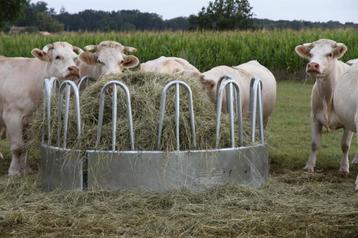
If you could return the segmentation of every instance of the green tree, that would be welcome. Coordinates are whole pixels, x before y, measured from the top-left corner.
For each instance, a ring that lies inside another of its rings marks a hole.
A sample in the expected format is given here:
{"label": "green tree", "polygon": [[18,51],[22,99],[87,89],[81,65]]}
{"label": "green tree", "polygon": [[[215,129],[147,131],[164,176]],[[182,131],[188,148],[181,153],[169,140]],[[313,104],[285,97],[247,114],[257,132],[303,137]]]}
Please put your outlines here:
{"label": "green tree", "polygon": [[0,3],[0,31],[4,27],[6,23],[10,23],[15,21],[20,17],[24,7],[26,3],[26,0],[1,0]]}
{"label": "green tree", "polygon": [[207,7],[203,7],[197,16],[193,15],[189,17],[189,21],[192,29],[212,29],[219,30],[240,29],[244,29],[253,28],[253,24],[252,17],[253,16],[252,9],[248,0],[214,0],[216,1],[211,1]]}
{"label": "green tree", "polygon": [[64,30],[64,25],[55,19],[56,11],[52,8],[48,8],[47,3],[42,1],[33,3],[28,2],[30,1],[26,2],[23,16],[16,22],[16,26],[24,26],[29,28],[32,30],[36,29],[42,31],[56,32]]}

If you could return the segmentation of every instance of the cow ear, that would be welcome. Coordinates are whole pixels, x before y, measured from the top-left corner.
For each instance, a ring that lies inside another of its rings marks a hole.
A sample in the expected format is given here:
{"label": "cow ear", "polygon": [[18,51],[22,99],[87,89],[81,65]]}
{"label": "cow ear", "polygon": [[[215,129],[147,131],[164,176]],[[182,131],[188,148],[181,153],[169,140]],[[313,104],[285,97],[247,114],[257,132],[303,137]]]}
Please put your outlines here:
{"label": "cow ear", "polygon": [[122,64],[124,68],[131,68],[136,67],[139,63],[139,59],[136,57],[132,55],[127,55],[129,56],[126,56],[123,63]]}
{"label": "cow ear", "polygon": [[346,53],[347,49],[346,45],[342,43],[337,43],[335,47],[334,48],[333,52],[333,56],[338,59],[340,58]]}
{"label": "cow ear", "polygon": [[37,48],[34,48],[31,52],[32,55],[37,58],[43,61],[49,61],[49,58],[46,52]]}
{"label": "cow ear", "polygon": [[126,54],[133,53],[137,51],[137,49],[133,47],[125,46],[123,50],[124,53]]}
{"label": "cow ear", "polygon": [[197,79],[200,79],[201,81],[202,75],[200,72],[198,72],[191,70],[184,70],[183,73],[183,75],[189,77]]}
{"label": "cow ear", "polygon": [[215,81],[213,80],[209,80],[204,78],[204,75],[201,75],[200,77],[200,81],[204,87],[206,89],[210,91],[214,89],[215,85]]}
{"label": "cow ear", "polygon": [[300,57],[308,59],[311,57],[310,51],[312,47],[312,44],[311,43],[307,43],[305,44],[296,46],[295,49],[296,52]]}
{"label": "cow ear", "polygon": [[79,55],[83,52],[84,52],[82,49],[76,46],[73,46],[73,51],[78,55]]}
{"label": "cow ear", "polygon": [[90,52],[95,52],[97,49],[97,45],[88,45],[84,47],[84,50]]}
{"label": "cow ear", "polygon": [[91,65],[93,65],[97,63],[97,59],[96,55],[90,52],[82,52],[79,56],[80,60],[85,63]]}

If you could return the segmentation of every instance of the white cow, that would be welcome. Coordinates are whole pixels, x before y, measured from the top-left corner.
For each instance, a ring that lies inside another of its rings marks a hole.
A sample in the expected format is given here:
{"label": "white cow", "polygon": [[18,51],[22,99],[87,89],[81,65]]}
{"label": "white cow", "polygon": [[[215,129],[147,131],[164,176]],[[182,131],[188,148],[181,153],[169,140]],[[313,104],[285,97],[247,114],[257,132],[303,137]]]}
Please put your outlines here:
{"label": "white cow", "polygon": [[125,55],[128,53],[134,52],[137,50],[135,48],[126,46],[114,41],[103,41],[97,45],[89,45],[84,48],[85,52],[81,53],[79,57],[81,62],[79,67],[80,69],[80,77],[87,76],[96,80],[102,76],[105,75],[122,73],[123,69],[132,68],[139,64],[139,59],[132,55]]}
{"label": "white cow", "polygon": [[[333,102],[335,110],[345,129],[352,131],[357,132],[358,126],[358,64],[354,64],[341,76],[340,83],[336,85],[334,93]],[[356,153],[355,157],[352,163],[358,163],[358,153]],[[357,176],[356,185],[356,189],[358,192],[358,178]]]}
{"label": "white cow", "polygon": [[[262,94],[263,98],[263,109],[264,125],[266,126],[268,122],[269,118],[272,113],[276,100],[276,82],[275,78],[271,72],[265,67],[255,60],[253,60],[248,62],[234,67],[222,66],[218,66],[208,71],[203,73],[201,81],[206,88],[209,96],[214,103],[216,100],[217,84],[220,79],[225,76],[228,76],[236,80],[239,86],[242,105],[243,115],[248,118],[249,108],[250,86],[251,79],[256,76],[262,80],[263,88]],[[226,97],[223,97],[223,105],[226,105]],[[226,112],[226,108],[227,107],[223,106],[223,111]]]}
{"label": "white cow", "polygon": [[40,105],[43,95],[43,85],[44,79],[53,76],[61,79],[79,77],[79,70],[74,61],[78,56],[80,49],[66,42],[56,42],[46,46],[41,50],[36,48],[31,51],[32,55],[36,58],[28,58],[16,57],[12,58],[4,57],[0,58],[0,113],[1,117],[0,124],[6,126],[7,137],[9,138],[11,146],[12,160],[8,172],[9,175],[18,175],[30,172],[30,168],[27,162],[26,143],[23,132],[28,123],[28,118],[35,108]]}
{"label": "white cow", "polygon": [[169,74],[178,75],[182,75],[190,77],[200,78],[200,72],[196,67],[192,65],[186,60],[181,58],[175,57],[169,57],[161,56],[159,58],[145,62],[140,65],[140,71],[143,72],[151,72]]}
{"label": "white cow", "polygon": [[358,59],[353,59],[346,62],[349,66],[350,65],[357,64],[358,63]]}
{"label": "white cow", "polygon": [[[338,43],[332,40],[322,39],[314,42],[296,46],[295,51],[301,57],[309,60],[305,71],[312,76],[315,77],[316,81],[312,89],[311,98],[311,128],[312,134],[311,153],[304,169],[305,169],[313,173],[316,162],[316,155],[319,147],[322,128],[323,126],[329,129],[338,129],[344,127],[337,115],[333,103],[334,96],[333,94],[336,87],[342,83],[342,75],[349,67],[348,65],[338,60],[340,58],[344,55],[348,48],[342,43]],[[339,171],[343,173],[349,173],[349,162],[348,155],[352,136],[352,132],[345,128],[341,142],[341,148],[343,152],[343,157],[341,161]]]}

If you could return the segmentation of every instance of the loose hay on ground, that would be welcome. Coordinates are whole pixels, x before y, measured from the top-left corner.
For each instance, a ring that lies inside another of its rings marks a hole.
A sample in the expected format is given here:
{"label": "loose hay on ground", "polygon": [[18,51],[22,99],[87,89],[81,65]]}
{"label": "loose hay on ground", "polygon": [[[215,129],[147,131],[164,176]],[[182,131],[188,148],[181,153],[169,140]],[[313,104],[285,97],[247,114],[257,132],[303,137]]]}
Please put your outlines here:
{"label": "loose hay on ground", "polygon": [[[192,193],[185,190],[181,191],[161,194],[135,191],[109,192],[99,191],[75,192],[64,192],[56,191],[48,193],[40,192],[35,181],[36,177],[11,179],[2,177],[0,181],[0,213],[0,233],[5,236],[11,235],[15,237],[33,237],[46,236],[57,237],[80,236],[98,237],[134,236],[157,237],[161,236],[180,237],[229,237],[241,235],[247,237],[253,236],[258,237],[356,237],[357,231],[358,203],[357,194],[353,193],[352,185],[354,178],[342,178],[333,174],[292,172],[288,171],[284,174],[274,174],[266,186],[259,190],[242,186],[227,186],[215,189],[202,193]],[[326,180],[327,176],[332,179]]]}

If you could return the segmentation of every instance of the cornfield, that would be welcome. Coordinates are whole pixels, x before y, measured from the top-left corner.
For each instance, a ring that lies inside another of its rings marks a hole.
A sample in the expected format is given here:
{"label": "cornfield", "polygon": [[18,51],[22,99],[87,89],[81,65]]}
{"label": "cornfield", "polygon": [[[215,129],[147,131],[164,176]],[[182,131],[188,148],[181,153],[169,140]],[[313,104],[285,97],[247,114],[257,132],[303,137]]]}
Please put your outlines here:
{"label": "cornfield", "polygon": [[29,57],[32,48],[38,47],[42,47],[48,43],[56,41],[67,41],[72,44],[81,47],[91,44],[96,44],[103,40],[114,40],[130,46],[136,47],[138,51],[136,54],[142,62],[162,56],[175,56],[187,59],[201,71],[205,71],[217,65],[237,65],[252,59],[256,59],[265,66],[274,71],[281,71],[296,72],[300,70],[304,67],[305,62],[294,53],[294,46],[307,42],[311,42],[321,38],[328,38],[336,41],[345,43],[349,49],[342,61],[354,58],[358,58],[358,29],[317,30],[294,31],[290,30],[256,31],[203,32],[135,32],[119,33],[115,32],[109,33],[70,33],[58,34],[50,36],[44,36],[33,34],[12,35],[0,34],[0,55],[11,56],[22,56]]}

